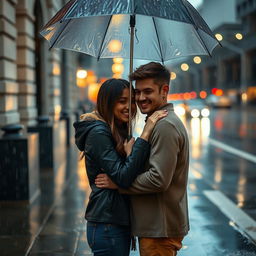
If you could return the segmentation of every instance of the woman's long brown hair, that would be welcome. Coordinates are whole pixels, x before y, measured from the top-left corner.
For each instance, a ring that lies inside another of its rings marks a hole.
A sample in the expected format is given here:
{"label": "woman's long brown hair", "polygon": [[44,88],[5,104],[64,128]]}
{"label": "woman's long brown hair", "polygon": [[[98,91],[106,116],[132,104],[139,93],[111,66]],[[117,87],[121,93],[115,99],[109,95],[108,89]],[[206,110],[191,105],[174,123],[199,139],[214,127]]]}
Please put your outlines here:
{"label": "woman's long brown hair", "polygon": [[[124,123],[121,125],[116,122],[114,115],[114,109],[115,105],[119,99],[122,95],[124,89],[129,87],[129,81],[122,79],[109,79],[103,83],[99,91],[97,99],[97,104],[96,109],[98,113],[106,122],[110,126],[113,137],[116,143],[116,149],[119,154],[123,156],[127,156],[124,149],[124,141],[128,135],[128,123]],[[136,106],[134,109],[132,118],[134,118],[136,114]]]}

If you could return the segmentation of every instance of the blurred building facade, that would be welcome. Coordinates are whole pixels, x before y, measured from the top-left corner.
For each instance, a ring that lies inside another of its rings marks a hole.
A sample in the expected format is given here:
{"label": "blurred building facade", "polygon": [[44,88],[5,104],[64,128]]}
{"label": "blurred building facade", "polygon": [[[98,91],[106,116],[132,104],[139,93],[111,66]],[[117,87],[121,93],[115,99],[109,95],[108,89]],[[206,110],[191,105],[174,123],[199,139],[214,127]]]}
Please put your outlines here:
{"label": "blurred building facade", "polygon": [[78,116],[77,112],[79,94],[79,90],[76,84],[76,74],[78,67],[78,53],[56,49],[49,50],[48,43],[39,35],[39,31],[68,0],[0,0],[0,129],[0,152],[2,157],[0,163],[0,201],[24,200],[31,202],[40,194],[39,177],[43,168],[54,170],[60,166],[65,160],[68,147],[73,133],[72,124]]}
{"label": "blurred building facade", "polygon": [[49,52],[47,42],[39,35],[39,31],[66,1],[62,0],[1,0],[0,5],[0,84],[0,127],[11,124],[20,123],[26,126],[35,124],[38,116],[43,115],[50,116],[52,120],[58,119],[61,111],[72,112],[76,108],[78,91],[76,87],[77,54],[70,52],[53,49]]}
{"label": "blurred building facade", "polygon": [[173,88],[172,93],[181,93],[194,91],[198,93],[204,89],[210,95],[213,88],[219,88],[233,100],[234,104],[242,102],[247,103],[256,103],[256,12],[256,0],[237,0],[217,1],[205,0],[199,10],[199,11],[218,38],[223,47],[218,47],[214,50],[212,58],[200,56],[201,62],[196,64],[192,57],[184,61],[189,65],[189,70],[185,72],[180,70],[180,63],[170,68],[177,73],[177,77],[173,82]]}

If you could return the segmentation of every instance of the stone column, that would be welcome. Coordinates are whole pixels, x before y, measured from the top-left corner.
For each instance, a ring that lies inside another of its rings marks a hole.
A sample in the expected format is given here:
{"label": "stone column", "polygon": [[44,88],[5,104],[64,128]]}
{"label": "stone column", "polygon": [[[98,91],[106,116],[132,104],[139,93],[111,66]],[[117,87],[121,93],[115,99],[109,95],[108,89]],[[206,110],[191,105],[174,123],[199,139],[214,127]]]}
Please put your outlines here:
{"label": "stone column", "polygon": [[35,54],[34,31],[34,19],[33,15],[29,12],[25,5],[23,1],[19,1],[17,8],[16,19],[17,17],[17,27],[18,33],[17,44],[17,51],[18,59],[17,57],[18,80],[20,93],[19,96],[19,111],[21,118],[21,123],[27,125],[34,124],[37,116],[36,101],[36,96],[35,73]]}
{"label": "stone column", "polygon": [[217,64],[217,88],[224,88],[225,86],[226,74],[225,69],[225,65],[223,61],[221,60],[219,60]]}
{"label": "stone column", "polygon": [[60,118],[61,108],[61,79],[60,75],[61,73],[60,64],[61,60],[60,55],[60,50],[58,49],[52,49],[48,60],[49,70],[50,71],[49,78],[49,114],[52,116],[53,120],[57,120]]}
{"label": "stone column", "polygon": [[208,72],[209,72],[207,67],[204,67],[202,70],[202,75],[203,89],[204,87],[206,91],[210,92],[211,90],[210,86],[209,85],[209,76]]}
{"label": "stone column", "polygon": [[17,96],[18,92],[17,76],[16,59],[17,61],[16,45],[16,41],[17,33],[15,25],[16,21],[15,12],[15,8],[18,0],[6,0],[4,1],[0,1],[0,127],[10,124],[19,123],[20,119],[20,116],[18,112],[18,100]]}
{"label": "stone column", "polygon": [[251,74],[250,75],[251,71],[250,67],[251,63],[250,58],[248,53],[244,52],[245,53],[241,54],[241,77],[240,92],[242,93],[246,91],[248,86],[248,81],[250,80]]}

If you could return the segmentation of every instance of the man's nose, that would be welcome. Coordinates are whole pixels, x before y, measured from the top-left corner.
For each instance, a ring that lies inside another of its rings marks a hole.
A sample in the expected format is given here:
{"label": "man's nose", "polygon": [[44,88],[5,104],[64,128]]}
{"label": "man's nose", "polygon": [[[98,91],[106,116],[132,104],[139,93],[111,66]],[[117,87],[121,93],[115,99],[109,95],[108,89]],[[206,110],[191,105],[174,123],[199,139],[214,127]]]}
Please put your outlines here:
{"label": "man's nose", "polygon": [[146,98],[144,94],[142,93],[140,93],[138,100],[141,101],[145,100]]}

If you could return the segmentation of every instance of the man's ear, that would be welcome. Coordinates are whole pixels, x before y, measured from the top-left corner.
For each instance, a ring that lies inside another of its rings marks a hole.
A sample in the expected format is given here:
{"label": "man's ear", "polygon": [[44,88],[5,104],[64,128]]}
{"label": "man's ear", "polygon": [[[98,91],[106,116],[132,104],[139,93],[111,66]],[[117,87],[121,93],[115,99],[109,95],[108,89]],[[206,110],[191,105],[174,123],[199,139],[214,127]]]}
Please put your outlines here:
{"label": "man's ear", "polygon": [[162,91],[165,96],[169,93],[169,85],[165,84],[162,86]]}

